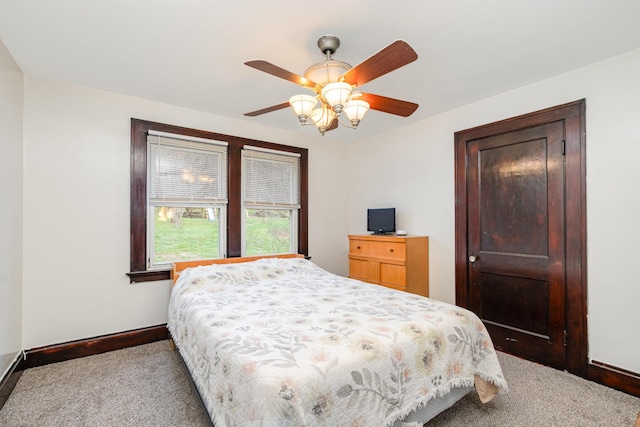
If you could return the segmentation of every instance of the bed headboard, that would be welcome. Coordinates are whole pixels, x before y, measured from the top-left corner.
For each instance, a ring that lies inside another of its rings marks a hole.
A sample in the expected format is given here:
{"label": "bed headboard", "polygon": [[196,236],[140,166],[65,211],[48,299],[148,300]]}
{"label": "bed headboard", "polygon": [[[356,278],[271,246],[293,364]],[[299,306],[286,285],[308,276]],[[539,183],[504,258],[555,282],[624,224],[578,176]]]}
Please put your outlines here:
{"label": "bed headboard", "polygon": [[257,256],[241,257],[223,258],[203,260],[186,261],[176,262],[172,263],[171,279],[174,284],[182,271],[188,268],[217,264],[225,264],[240,263],[254,261],[265,258],[304,258],[304,255],[300,254],[295,254],[290,254],[262,255]]}

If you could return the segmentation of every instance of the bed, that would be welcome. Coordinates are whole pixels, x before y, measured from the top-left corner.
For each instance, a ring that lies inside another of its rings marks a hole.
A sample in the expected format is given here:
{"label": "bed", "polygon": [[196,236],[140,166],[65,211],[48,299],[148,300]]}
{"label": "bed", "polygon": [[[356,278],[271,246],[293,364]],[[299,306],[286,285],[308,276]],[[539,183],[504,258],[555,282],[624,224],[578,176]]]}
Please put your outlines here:
{"label": "bed", "polygon": [[334,275],[301,256],[274,257],[204,261],[174,264],[174,284],[170,298],[168,327],[214,426],[417,426],[429,420],[475,389],[482,401],[487,402],[507,386],[492,343],[483,323],[472,313],[459,307],[420,296]]}

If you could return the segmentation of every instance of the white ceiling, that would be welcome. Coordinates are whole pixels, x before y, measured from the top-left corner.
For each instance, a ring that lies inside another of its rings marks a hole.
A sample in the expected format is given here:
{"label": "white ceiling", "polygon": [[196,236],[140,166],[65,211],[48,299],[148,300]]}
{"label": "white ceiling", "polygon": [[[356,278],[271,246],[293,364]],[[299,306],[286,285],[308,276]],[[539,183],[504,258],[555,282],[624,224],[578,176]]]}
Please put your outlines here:
{"label": "white ceiling", "polygon": [[268,0],[0,0],[0,38],[26,75],[98,88],[290,130],[306,135],[317,132],[312,126],[302,127],[288,108],[250,119],[242,114],[280,103],[305,90],[287,81],[243,65],[246,60],[263,59],[299,75],[309,66],[324,59],[315,42],[324,34],[338,35],[342,44],[333,58],[355,65],[397,39],[406,40],[418,54],[418,60],[362,86],[363,91],[418,103],[420,107],[409,119],[374,111],[370,112],[357,131],[341,128],[330,132],[332,138],[347,141],[384,131],[621,53],[640,46],[640,0],[326,0],[319,2]]}

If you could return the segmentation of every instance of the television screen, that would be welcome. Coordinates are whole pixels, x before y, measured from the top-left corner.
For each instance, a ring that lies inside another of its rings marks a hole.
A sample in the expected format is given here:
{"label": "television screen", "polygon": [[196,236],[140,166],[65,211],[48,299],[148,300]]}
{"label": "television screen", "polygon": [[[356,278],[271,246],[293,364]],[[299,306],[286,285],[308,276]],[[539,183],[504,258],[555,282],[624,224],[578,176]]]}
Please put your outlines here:
{"label": "television screen", "polygon": [[367,214],[367,231],[373,232],[373,234],[386,234],[395,232],[395,208],[377,208],[375,209],[368,209]]}

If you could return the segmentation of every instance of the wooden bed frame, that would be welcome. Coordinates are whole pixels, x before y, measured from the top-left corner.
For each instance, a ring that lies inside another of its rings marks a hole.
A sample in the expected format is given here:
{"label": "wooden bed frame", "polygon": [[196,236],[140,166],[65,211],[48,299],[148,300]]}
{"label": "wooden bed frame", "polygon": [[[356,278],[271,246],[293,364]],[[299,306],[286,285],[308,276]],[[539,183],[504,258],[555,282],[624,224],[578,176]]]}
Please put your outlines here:
{"label": "wooden bed frame", "polygon": [[172,263],[171,276],[171,280],[175,283],[179,277],[182,271],[188,268],[217,264],[226,264],[250,262],[265,258],[304,258],[304,255],[300,254],[289,253],[289,254],[264,255],[243,257],[223,258],[202,260],[184,261]]}

